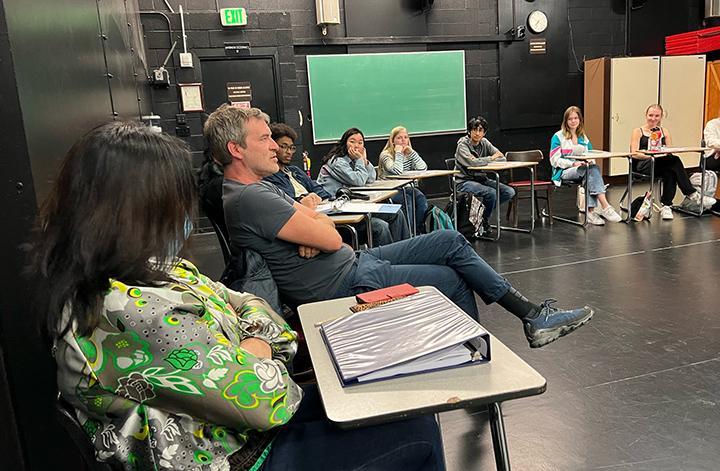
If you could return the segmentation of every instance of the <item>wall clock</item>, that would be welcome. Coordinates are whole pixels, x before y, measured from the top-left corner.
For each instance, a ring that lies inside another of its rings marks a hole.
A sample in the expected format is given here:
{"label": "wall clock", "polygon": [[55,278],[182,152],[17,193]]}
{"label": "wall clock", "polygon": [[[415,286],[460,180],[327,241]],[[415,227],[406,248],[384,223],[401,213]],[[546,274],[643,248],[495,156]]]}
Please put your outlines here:
{"label": "wall clock", "polygon": [[539,10],[534,10],[528,15],[527,22],[529,29],[534,33],[538,34],[543,32],[547,29],[548,25],[548,20],[547,15],[543,12]]}

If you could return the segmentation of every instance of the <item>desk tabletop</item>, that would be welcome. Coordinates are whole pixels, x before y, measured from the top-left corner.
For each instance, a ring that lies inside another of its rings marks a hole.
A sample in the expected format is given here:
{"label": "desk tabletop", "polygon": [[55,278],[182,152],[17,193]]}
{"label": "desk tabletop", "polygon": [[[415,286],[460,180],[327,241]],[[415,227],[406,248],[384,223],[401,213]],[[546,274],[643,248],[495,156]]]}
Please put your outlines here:
{"label": "desk tabletop", "polygon": [[399,192],[396,190],[378,190],[376,191],[367,191],[363,193],[369,197],[369,200],[351,200],[353,201],[371,203],[376,203],[381,202],[387,200]]}
{"label": "desk tabletop", "polygon": [[[346,387],[342,386],[319,330],[319,323],[351,314],[349,307],[356,303],[354,296],[302,305],[298,311],[316,375],[325,410],[328,418],[342,427],[347,428],[380,423],[412,416],[460,408],[472,407],[544,393],[547,380],[491,334],[491,362],[425,373]],[[421,291],[436,289],[431,287],[421,287]]]}
{"label": "desk tabletop", "polygon": [[569,158],[579,160],[597,160],[601,159],[622,158],[626,158],[633,154],[629,152],[614,152],[601,150],[597,149],[594,149],[583,155],[572,155],[567,157]]}
{"label": "desk tabletop", "polygon": [[362,222],[366,218],[366,214],[338,214],[334,215],[329,215],[330,219],[336,224],[356,224]]}
{"label": "desk tabletop", "polygon": [[384,178],[395,180],[408,179],[419,180],[436,177],[453,175],[454,174],[460,174],[460,172],[456,170],[447,170],[435,169],[437,170],[413,171],[409,172],[405,172],[399,175],[388,175]]}
{"label": "desk tabletop", "polygon": [[361,187],[350,187],[351,190],[356,191],[365,191],[388,190],[394,190],[410,184],[414,181],[410,179],[396,179],[392,180],[377,180],[372,183],[366,185]]}
{"label": "desk tabletop", "polygon": [[518,168],[527,168],[537,166],[539,162],[528,162],[510,161],[505,162],[492,162],[487,165],[483,166],[472,167],[468,167],[468,170],[473,171],[499,171]]}
{"label": "desk tabletop", "polygon": [[647,155],[652,155],[667,154],[671,153],[675,154],[680,153],[685,153],[702,152],[712,149],[708,147],[699,147],[664,147],[657,151],[643,150],[638,151]]}

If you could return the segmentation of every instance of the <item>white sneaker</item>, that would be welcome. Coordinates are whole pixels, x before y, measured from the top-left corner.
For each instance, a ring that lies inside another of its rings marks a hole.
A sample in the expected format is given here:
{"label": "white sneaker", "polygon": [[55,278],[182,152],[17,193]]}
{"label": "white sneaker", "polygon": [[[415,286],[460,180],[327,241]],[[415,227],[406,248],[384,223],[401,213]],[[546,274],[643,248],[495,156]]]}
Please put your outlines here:
{"label": "white sneaker", "polygon": [[589,224],[596,225],[600,226],[605,224],[604,220],[594,211],[589,210],[586,216],[587,216],[587,221]]}
{"label": "white sneaker", "polygon": [[622,218],[621,217],[612,206],[608,205],[607,208],[595,207],[594,212],[600,216],[611,222],[621,222]]}
{"label": "white sneaker", "polygon": [[660,211],[660,215],[663,220],[673,220],[674,218],[671,207],[670,206],[662,205]]}
{"label": "white sneaker", "polygon": [[[693,194],[686,198],[693,202],[696,206],[700,207],[700,202],[701,192],[697,191],[693,193]],[[703,196],[703,206],[706,208],[712,206],[716,203],[716,199],[708,196]]]}

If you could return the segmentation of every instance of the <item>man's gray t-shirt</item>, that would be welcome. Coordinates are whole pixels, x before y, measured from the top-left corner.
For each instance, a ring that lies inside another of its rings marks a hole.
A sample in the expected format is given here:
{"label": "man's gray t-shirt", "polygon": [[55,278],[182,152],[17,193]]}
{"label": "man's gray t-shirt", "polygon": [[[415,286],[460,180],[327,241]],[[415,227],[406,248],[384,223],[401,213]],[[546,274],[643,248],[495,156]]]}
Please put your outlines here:
{"label": "man's gray t-shirt", "polygon": [[247,248],[258,252],[265,260],[283,298],[294,303],[311,302],[330,298],[336,292],[344,278],[352,267],[355,260],[355,252],[345,244],[339,251],[331,253],[322,252],[313,258],[307,259],[300,257],[298,253],[298,245],[277,238],[278,233],[296,211],[293,205],[294,201],[271,183],[264,181],[248,185],[232,180],[225,179],[223,185],[223,206],[231,247]]}

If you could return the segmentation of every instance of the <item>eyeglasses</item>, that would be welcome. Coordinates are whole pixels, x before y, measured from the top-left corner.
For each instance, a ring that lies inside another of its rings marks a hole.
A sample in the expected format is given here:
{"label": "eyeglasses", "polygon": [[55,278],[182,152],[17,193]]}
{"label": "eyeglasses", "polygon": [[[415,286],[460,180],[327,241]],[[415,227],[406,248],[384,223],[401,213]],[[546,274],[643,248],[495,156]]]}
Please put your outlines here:
{"label": "eyeglasses", "polygon": [[279,145],[279,147],[285,151],[295,152],[297,148],[295,145],[289,145],[291,146],[285,145]]}

